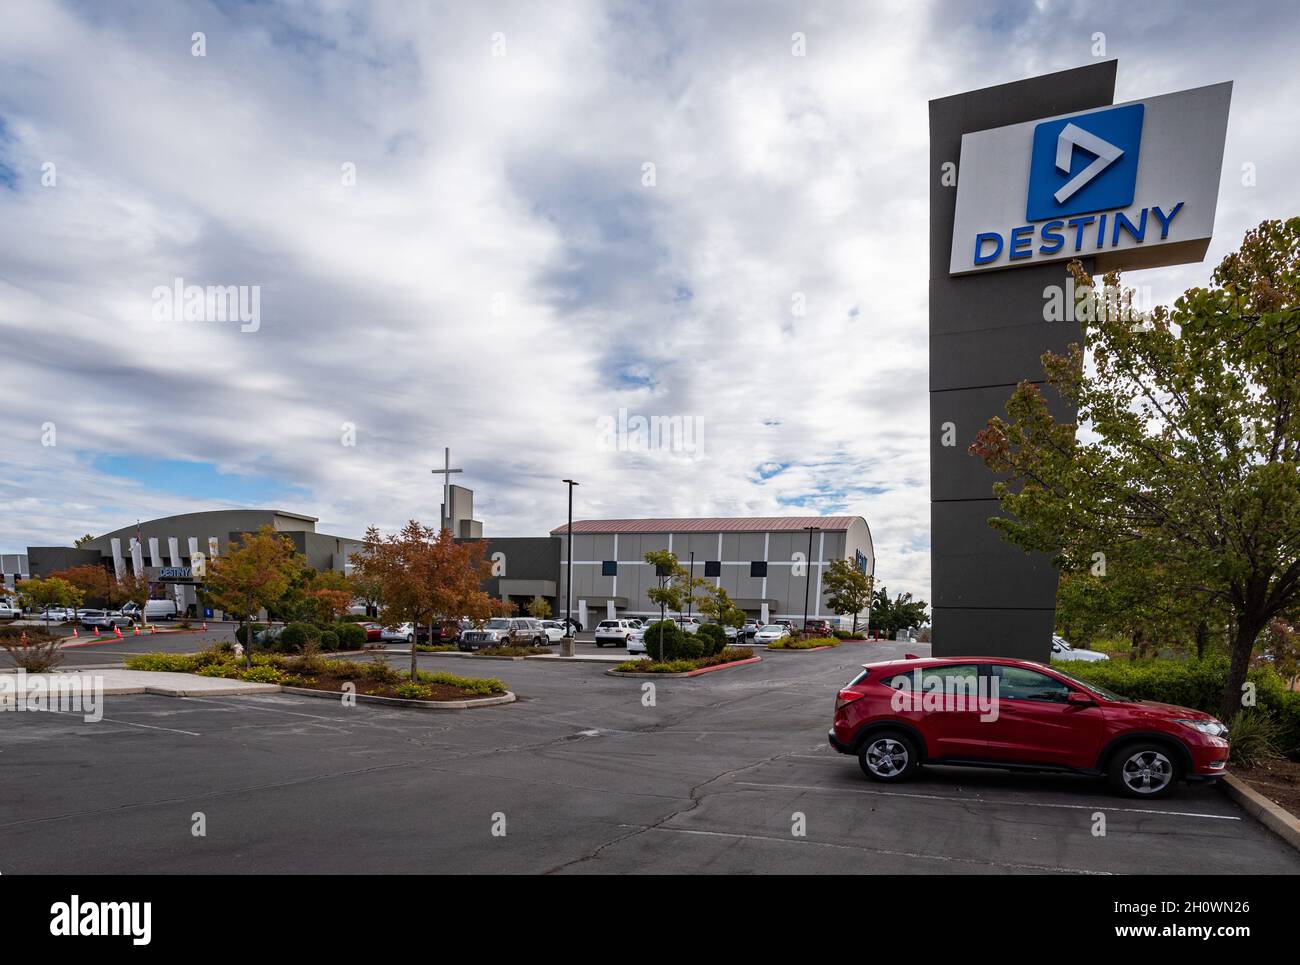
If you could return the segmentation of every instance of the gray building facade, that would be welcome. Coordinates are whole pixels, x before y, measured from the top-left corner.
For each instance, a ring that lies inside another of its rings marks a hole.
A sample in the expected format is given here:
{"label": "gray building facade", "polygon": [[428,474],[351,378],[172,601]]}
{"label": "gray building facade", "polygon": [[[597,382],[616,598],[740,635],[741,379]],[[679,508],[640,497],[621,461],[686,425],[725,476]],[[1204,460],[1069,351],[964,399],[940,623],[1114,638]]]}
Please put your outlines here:
{"label": "gray building facade", "polygon": [[[806,594],[808,615],[837,621],[826,601],[821,579],[833,559],[849,559],[869,575],[874,575],[875,557],[870,531],[865,520],[856,516],[582,520],[573,523],[573,616],[585,624],[609,617],[658,617],[660,608],[650,601],[646,591],[657,585],[655,568],[644,561],[645,553],[664,549],[674,552],[682,565],[693,568],[694,575],[726,589],[733,601],[749,615],[762,620],[803,620]],[[551,530],[560,539],[560,615],[567,599],[567,523]]]}

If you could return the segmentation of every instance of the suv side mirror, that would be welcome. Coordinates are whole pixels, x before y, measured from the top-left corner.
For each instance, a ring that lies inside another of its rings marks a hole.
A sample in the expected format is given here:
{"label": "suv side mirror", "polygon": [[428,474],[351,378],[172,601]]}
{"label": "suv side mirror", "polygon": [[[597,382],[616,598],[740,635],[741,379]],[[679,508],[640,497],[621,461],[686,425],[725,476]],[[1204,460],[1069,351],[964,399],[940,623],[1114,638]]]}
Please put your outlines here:
{"label": "suv side mirror", "polygon": [[1095,700],[1089,695],[1080,691],[1071,690],[1067,697],[1067,703],[1074,705],[1087,706],[1095,704]]}

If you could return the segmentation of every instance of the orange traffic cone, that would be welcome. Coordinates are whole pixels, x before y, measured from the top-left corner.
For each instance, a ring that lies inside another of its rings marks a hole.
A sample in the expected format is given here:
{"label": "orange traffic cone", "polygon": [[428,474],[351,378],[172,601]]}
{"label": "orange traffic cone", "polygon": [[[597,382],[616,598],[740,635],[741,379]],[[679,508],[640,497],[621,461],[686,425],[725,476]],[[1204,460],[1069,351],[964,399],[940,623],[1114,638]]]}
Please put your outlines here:
{"label": "orange traffic cone", "polygon": [[113,628],[113,632],[116,637],[120,639],[124,637],[121,631],[120,627],[114,626]]}
{"label": "orange traffic cone", "polygon": [[138,625],[133,625],[133,635],[138,636],[142,634]]}
{"label": "orange traffic cone", "polygon": [[73,626],[72,637],[75,639],[79,637],[77,626]]}
{"label": "orange traffic cone", "polygon": [[149,624],[149,630],[150,634],[157,634],[157,629],[155,625]]}
{"label": "orange traffic cone", "polygon": [[24,647],[27,647],[28,643],[28,637],[24,629],[21,634],[21,642]]}
{"label": "orange traffic cone", "polygon": [[208,627],[206,623],[206,621],[205,620],[202,624],[201,629],[204,633],[208,631]]}

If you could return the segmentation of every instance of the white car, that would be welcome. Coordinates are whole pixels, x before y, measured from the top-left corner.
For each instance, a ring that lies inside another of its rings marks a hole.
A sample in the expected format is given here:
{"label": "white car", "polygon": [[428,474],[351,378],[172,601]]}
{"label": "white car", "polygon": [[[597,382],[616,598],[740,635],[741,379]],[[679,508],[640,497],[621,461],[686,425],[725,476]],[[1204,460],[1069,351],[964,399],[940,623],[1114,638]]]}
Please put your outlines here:
{"label": "white car", "polygon": [[679,616],[672,618],[685,633],[696,634],[702,624],[699,618]]}
{"label": "white car", "polygon": [[756,644],[769,644],[790,636],[789,628],[783,625],[777,624],[770,624],[762,627],[755,633],[754,638]]}
{"label": "white car", "polygon": [[646,628],[643,626],[634,629],[627,639],[626,644],[627,651],[630,655],[641,654],[648,656],[645,638]]}
{"label": "white car", "polygon": [[1108,655],[1095,651],[1073,648],[1061,637],[1053,634],[1052,643],[1051,660],[1058,661],[1077,661],[1092,662],[1108,660]]}
{"label": "white car", "polygon": [[384,627],[381,631],[380,637],[381,641],[394,642],[402,642],[413,643],[415,638],[414,628],[410,621],[393,627]]}
{"label": "white car", "polygon": [[625,646],[638,628],[633,626],[630,620],[623,619],[615,620],[601,620],[595,629],[595,643],[598,648],[608,645],[619,647]]}
{"label": "white car", "polygon": [[564,623],[552,620],[541,620],[541,625],[547,636],[550,643],[559,643],[566,635],[566,631]]}
{"label": "white car", "polygon": [[15,604],[8,600],[0,600],[0,619],[7,619],[14,620],[19,618],[22,614],[21,609]]}
{"label": "white car", "polygon": [[72,618],[72,612],[62,607],[51,607],[37,615],[37,619],[46,620],[53,622],[61,622]]}

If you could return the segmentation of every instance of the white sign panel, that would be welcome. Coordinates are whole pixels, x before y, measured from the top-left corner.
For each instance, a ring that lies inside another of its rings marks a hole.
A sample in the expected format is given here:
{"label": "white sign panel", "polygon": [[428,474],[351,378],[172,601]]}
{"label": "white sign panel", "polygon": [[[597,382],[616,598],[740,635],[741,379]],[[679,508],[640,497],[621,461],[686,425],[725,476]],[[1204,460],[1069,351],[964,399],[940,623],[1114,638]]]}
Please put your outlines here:
{"label": "white sign panel", "polygon": [[965,134],[962,139],[949,274],[959,274],[1092,257],[1100,270],[1153,267],[1201,260],[1212,236],[1232,86],[1229,82],[1128,103]]}

